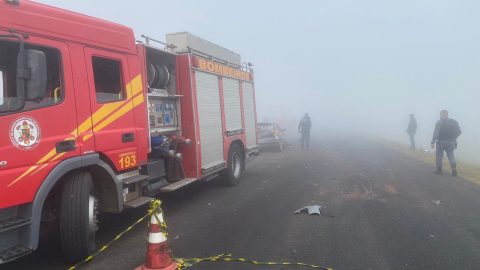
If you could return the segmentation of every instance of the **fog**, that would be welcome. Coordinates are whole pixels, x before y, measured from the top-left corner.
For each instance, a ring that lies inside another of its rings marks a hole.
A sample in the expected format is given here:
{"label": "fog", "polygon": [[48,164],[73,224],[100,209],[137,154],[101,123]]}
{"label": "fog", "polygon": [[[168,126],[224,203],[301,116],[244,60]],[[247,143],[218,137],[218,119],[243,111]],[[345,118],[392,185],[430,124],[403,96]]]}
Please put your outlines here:
{"label": "fog", "polygon": [[418,0],[388,1],[383,0],[263,1],[244,0],[239,2],[206,0],[198,1],[99,1],[89,0],[81,1],[43,0],[43,2],[131,26],[139,37],[144,34],[161,39],[169,32],[188,31],[240,53],[245,61],[252,61],[255,69],[258,120],[278,121],[289,127],[290,134],[296,137],[295,124],[306,111],[311,115],[315,134],[344,134],[355,140],[356,136],[367,135],[390,139],[408,143],[406,131],[409,113],[415,113],[418,123],[417,146],[428,147],[440,109],[449,109],[450,116],[459,122],[464,134],[459,139],[458,157],[480,164],[480,158],[475,154],[480,152],[480,127],[478,123],[480,87],[480,38],[478,29],[480,2],[472,0]]}

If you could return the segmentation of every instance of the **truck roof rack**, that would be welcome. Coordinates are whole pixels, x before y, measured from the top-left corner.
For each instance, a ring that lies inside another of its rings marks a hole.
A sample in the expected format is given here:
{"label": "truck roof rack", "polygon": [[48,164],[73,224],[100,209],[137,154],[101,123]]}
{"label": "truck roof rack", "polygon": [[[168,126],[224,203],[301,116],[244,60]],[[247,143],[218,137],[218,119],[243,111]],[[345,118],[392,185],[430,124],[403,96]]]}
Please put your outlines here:
{"label": "truck roof rack", "polygon": [[165,47],[163,48],[168,49],[173,51],[177,48],[177,46],[173,44],[169,44],[165,42],[161,41],[158,40],[148,36],[142,34],[141,37],[145,39],[145,44],[150,46],[150,42],[153,42],[164,45]]}

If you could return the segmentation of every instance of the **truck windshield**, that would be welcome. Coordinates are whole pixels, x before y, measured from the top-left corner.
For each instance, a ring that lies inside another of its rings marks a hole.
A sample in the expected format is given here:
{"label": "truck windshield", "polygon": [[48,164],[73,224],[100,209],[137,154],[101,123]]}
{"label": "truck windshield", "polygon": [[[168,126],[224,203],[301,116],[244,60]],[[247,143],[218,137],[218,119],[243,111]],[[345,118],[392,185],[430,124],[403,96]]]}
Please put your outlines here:
{"label": "truck windshield", "polygon": [[61,76],[60,53],[56,49],[28,45],[27,43],[25,47],[45,52],[47,63],[47,91],[45,97],[39,100],[31,101],[26,101],[23,107],[21,106],[22,102],[17,93],[17,56],[19,52],[19,43],[11,41],[0,40],[0,115],[21,111],[25,111],[44,107],[54,105],[61,102],[63,99],[63,93],[61,85],[62,81]]}

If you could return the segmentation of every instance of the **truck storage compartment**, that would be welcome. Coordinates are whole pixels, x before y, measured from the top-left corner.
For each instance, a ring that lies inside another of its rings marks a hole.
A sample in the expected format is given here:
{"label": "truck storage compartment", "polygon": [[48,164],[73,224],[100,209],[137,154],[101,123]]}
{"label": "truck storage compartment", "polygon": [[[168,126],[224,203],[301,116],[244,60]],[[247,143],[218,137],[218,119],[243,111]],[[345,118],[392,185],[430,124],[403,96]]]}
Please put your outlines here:
{"label": "truck storage compartment", "polygon": [[235,79],[227,78],[223,78],[223,91],[224,107],[226,136],[231,136],[239,134],[243,132],[242,121],[241,103],[240,92],[240,81]]}
{"label": "truck storage compartment", "polygon": [[257,147],[257,133],[256,124],[255,105],[255,101],[253,83],[244,81],[242,85],[243,94],[244,114],[245,121],[246,143],[246,147],[249,151]]}
{"label": "truck storage compartment", "polygon": [[161,93],[165,95],[176,95],[176,63],[175,54],[170,53],[150,46],[146,46],[146,57],[147,81],[149,89],[149,92],[156,93]]}
{"label": "truck storage compartment", "polygon": [[[150,181],[147,193],[152,193],[163,186],[162,181],[174,182],[184,178],[183,167],[181,163],[182,155],[176,150],[181,136],[180,121],[180,104],[179,100],[180,96],[177,95],[176,70],[176,54],[171,53],[158,48],[153,47],[147,44],[145,47],[146,51],[146,62],[148,93],[148,117],[150,134],[149,170],[157,171],[153,168],[158,166],[161,162],[161,168],[164,172],[159,174],[157,179]],[[159,178],[163,180],[156,180]]]}
{"label": "truck storage compartment", "polygon": [[150,46],[146,46],[146,62],[148,90],[148,108],[150,132],[153,136],[157,136],[166,132],[172,132],[179,131],[180,123],[179,124],[180,115],[179,104],[176,86],[176,55]]}
{"label": "truck storage compartment", "polygon": [[202,170],[207,171],[213,167],[222,166],[224,165],[223,132],[219,90],[219,76],[195,70],[196,93],[197,100],[200,135],[201,152]]}

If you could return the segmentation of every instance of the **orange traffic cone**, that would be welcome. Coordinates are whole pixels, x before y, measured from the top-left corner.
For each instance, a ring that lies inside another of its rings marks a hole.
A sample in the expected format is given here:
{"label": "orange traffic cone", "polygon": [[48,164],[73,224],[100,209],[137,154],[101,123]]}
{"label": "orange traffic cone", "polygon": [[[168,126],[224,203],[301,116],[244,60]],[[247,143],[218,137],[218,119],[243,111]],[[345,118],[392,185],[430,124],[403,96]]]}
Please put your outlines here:
{"label": "orange traffic cone", "polygon": [[152,213],[149,229],[149,233],[145,263],[134,270],[150,270],[154,269],[169,270],[173,270],[177,269],[177,264],[172,258],[170,250],[168,246],[167,241],[166,233],[162,230],[161,225],[164,221],[162,213]]}

